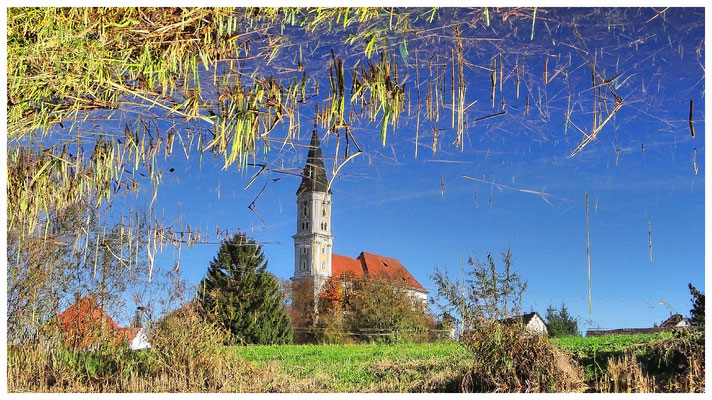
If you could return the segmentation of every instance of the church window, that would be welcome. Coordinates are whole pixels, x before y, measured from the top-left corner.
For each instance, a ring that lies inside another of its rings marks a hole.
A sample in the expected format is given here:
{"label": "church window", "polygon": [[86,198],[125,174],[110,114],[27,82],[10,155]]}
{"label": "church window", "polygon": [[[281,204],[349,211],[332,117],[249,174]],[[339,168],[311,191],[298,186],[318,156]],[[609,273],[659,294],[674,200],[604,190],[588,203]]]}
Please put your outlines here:
{"label": "church window", "polygon": [[325,254],[325,246],[322,246],[321,249],[321,254]]}
{"label": "church window", "polygon": [[302,260],[301,263],[301,269],[302,271],[306,270],[306,260]]}
{"label": "church window", "polygon": [[309,222],[307,221],[305,222],[305,226],[306,228],[304,229],[309,229]]}
{"label": "church window", "polygon": [[325,265],[326,267],[325,262],[326,261],[322,261],[321,266],[321,270],[324,271],[325,271]]}
{"label": "church window", "polygon": [[326,216],[326,207],[322,207],[322,216]]}
{"label": "church window", "polygon": [[304,207],[303,210],[303,215],[306,216],[308,215],[308,211],[307,207]]}
{"label": "church window", "polygon": [[307,249],[306,246],[302,246],[302,254],[306,254],[307,253]]}

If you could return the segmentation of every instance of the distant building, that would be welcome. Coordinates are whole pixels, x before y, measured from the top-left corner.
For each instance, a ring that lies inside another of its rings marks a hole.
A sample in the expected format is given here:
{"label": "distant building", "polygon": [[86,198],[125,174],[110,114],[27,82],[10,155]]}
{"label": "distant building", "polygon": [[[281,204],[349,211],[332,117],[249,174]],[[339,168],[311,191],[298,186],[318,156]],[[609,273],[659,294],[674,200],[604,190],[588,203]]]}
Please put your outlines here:
{"label": "distant building", "polygon": [[150,348],[151,346],[147,336],[143,328],[121,328],[126,332],[126,336],[127,340],[130,340],[129,347],[127,347],[131,350],[141,350]]}
{"label": "distant building", "polygon": [[613,335],[626,334],[631,335],[635,334],[652,333],[671,331],[675,329],[688,329],[692,327],[688,318],[684,318],[681,314],[674,314],[660,324],[660,326],[655,326],[651,328],[632,328],[610,329],[604,330],[598,329],[588,330],[586,333],[586,337],[609,335]]}
{"label": "distant building", "polygon": [[295,249],[294,274],[291,279],[304,295],[318,297],[326,281],[333,276],[352,277],[374,277],[391,279],[407,288],[412,296],[427,302],[428,292],[407,270],[397,259],[363,252],[356,259],[332,253],[334,237],[331,233],[331,216],[332,194],[328,187],[328,183],[318,136],[315,130],[312,135],[302,180],[297,192],[297,233],[293,236]]}
{"label": "distant building", "polygon": [[122,341],[129,344],[129,349],[134,350],[149,348],[150,344],[142,328],[122,328],[101,309],[93,297],[85,296],[57,316],[67,346],[80,349],[93,349],[104,343],[119,345]]}
{"label": "distant building", "polygon": [[691,326],[690,322],[688,318],[684,318],[681,314],[674,314],[669,318],[661,323],[660,327],[670,327],[674,328],[683,327],[687,327]]}
{"label": "distant building", "polygon": [[545,322],[537,312],[532,312],[524,315],[508,318],[502,321],[503,323],[521,322],[527,329],[533,332],[540,334],[548,334],[548,330]]}

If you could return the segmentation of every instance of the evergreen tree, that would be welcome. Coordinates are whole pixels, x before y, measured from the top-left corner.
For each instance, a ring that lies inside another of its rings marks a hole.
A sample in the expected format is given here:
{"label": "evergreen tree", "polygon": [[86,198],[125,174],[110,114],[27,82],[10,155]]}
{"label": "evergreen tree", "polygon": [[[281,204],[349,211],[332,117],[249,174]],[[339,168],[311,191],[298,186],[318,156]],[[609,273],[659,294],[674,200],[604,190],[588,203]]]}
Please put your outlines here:
{"label": "evergreen tree", "polygon": [[211,262],[206,277],[199,283],[197,299],[202,308],[203,315],[209,320],[216,322],[231,332],[234,344],[283,344],[292,342],[293,332],[289,322],[289,317],[282,303],[282,294],[278,280],[274,275],[266,271],[267,263],[261,247],[243,233],[238,233],[230,239],[222,243],[217,255]]}
{"label": "evergreen tree", "polygon": [[694,326],[698,326],[704,329],[705,323],[705,297],[704,293],[700,292],[693,286],[689,282],[688,287],[692,296],[693,309],[690,310],[691,320],[691,324]]}
{"label": "evergreen tree", "polygon": [[563,302],[558,310],[551,305],[548,307],[546,317],[548,334],[552,337],[561,337],[580,336],[578,329],[578,321],[571,315],[569,313],[565,305]]}
{"label": "evergreen tree", "polygon": [[135,311],[133,319],[131,323],[131,327],[140,328],[144,327],[143,326],[143,307],[137,307],[136,311]]}

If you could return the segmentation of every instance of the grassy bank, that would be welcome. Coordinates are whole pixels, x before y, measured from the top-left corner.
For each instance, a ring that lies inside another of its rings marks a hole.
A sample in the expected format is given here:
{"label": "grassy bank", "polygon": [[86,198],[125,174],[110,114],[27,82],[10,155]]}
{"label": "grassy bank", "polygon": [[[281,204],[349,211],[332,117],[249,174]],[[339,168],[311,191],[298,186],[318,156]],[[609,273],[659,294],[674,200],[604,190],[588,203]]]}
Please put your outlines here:
{"label": "grassy bank", "polygon": [[586,382],[590,391],[597,392],[699,392],[704,391],[704,332],[680,331],[632,335],[611,335],[586,338],[579,337],[550,339],[551,343],[572,355],[584,369]]}
{"label": "grassy bank", "polygon": [[596,379],[606,373],[606,369],[607,363],[610,358],[622,355],[624,351],[631,349],[639,348],[651,342],[672,337],[672,332],[659,332],[661,333],[629,335],[610,335],[591,337],[578,337],[556,338],[550,339],[552,344],[576,357],[584,369],[587,380]]}
{"label": "grassy bank", "polygon": [[429,344],[399,344],[395,345],[375,344],[349,345],[312,345],[231,347],[231,351],[240,358],[271,371],[272,379],[267,384],[266,391],[365,392],[430,392],[459,391],[460,382],[464,373],[469,366],[467,351],[457,343],[431,343]]}
{"label": "grassy bank", "polygon": [[[510,370],[512,356],[517,354],[539,360],[543,357],[531,349],[524,351],[516,346],[505,346],[515,354],[493,346],[509,343],[488,334],[495,342],[492,346],[478,347],[501,357],[486,356],[476,363],[470,350],[457,343],[447,342],[418,344],[298,345],[227,347],[209,344],[199,346],[188,341],[188,337],[201,337],[196,334],[185,334],[187,339],[140,352],[109,348],[92,351],[71,351],[59,348],[17,347],[8,348],[8,390],[12,392],[392,392],[459,392],[468,368],[475,368],[469,379],[475,382],[485,376],[511,378],[513,371],[521,374],[526,363],[516,362],[518,369]],[[582,367],[585,372],[585,392],[704,392],[704,336],[695,332],[638,335],[621,335],[586,338],[549,339],[551,344],[570,355],[569,360],[556,356],[557,366],[565,361],[568,369]],[[559,389],[539,385],[539,391],[555,391]]]}

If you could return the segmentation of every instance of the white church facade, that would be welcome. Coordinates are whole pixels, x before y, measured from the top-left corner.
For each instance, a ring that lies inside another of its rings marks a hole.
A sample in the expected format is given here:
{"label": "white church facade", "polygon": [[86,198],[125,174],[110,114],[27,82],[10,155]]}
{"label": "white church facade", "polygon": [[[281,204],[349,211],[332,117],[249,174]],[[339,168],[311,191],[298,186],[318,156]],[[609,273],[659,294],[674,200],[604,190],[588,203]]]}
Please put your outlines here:
{"label": "white church facade", "polygon": [[333,253],[334,238],[331,224],[332,194],[328,187],[321,148],[317,132],[313,132],[301,183],[297,191],[297,228],[294,237],[294,273],[291,279],[296,286],[308,291],[312,291],[315,298],[319,295],[324,285],[332,276],[351,277],[371,277],[386,278],[408,289],[410,295],[423,301],[427,301],[428,292],[407,270],[396,258],[382,256],[377,254],[362,252],[355,259]]}

